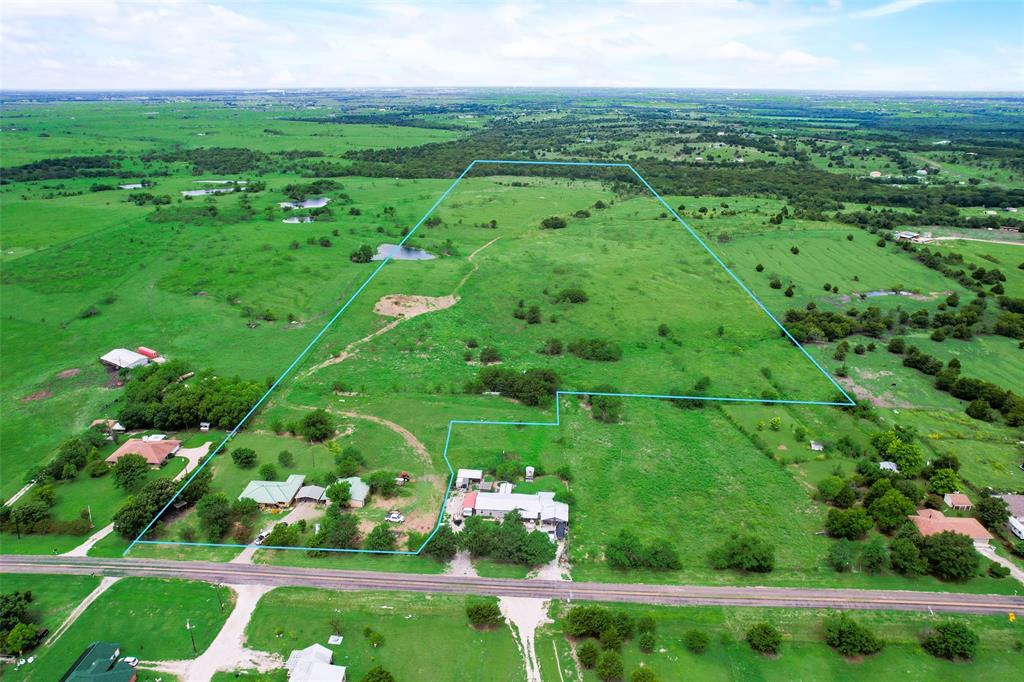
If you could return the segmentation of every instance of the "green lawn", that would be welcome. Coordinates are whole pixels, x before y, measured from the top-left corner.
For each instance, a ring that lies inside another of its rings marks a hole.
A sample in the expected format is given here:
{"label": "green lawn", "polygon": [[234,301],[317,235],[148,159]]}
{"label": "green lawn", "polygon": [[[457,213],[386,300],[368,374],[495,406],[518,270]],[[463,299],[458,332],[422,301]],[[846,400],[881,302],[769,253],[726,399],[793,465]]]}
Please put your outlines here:
{"label": "green lawn", "polygon": [[[633,605],[609,605],[629,612],[634,618],[650,614],[655,620],[657,641],[654,654],[640,653],[634,639],[623,648],[623,659],[627,676],[643,663],[664,680],[690,679],[709,680],[885,680],[898,679],[928,681],[940,679],[1013,679],[1024,663],[1024,634],[1019,623],[1010,623],[1006,616],[976,616],[954,617],[968,623],[982,639],[976,659],[970,663],[954,663],[934,658],[924,653],[917,644],[922,632],[947,617],[916,613],[882,612],[852,612],[852,618],[868,626],[887,643],[882,652],[862,660],[847,661],[824,644],[820,623],[826,612],[805,610],[705,607],[652,607]],[[766,620],[783,631],[783,643],[778,657],[766,657],[752,651],[743,639],[748,626]],[[566,646],[558,623],[547,627],[538,639],[544,679],[558,678],[552,646],[561,651]],[[682,636],[691,628],[707,633],[711,642],[706,652],[697,656],[686,650]],[[564,656],[560,657],[565,680],[575,673],[575,666]],[[583,682],[595,682],[599,678],[591,671],[584,671]]]}
{"label": "green lawn", "polygon": [[[359,680],[367,670],[377,665],[385,667],[399,680],[431,679],[436,681],[471,679],[483,682],[518,682],[525,679],[522,660],[508,627],[480,632],[470,627],[465,617],[465,597],[395,593],[347,593],[298,588],[279,588],[264,596],[254,613],[246,632],[248,646],[288,657],[290,651],[317,643],[327,646],[327,637],[334,633],[332,621],[336,621],[344,638],[342,644],[328,647],[334,652],[334,664],[346,665],[348,679]],[[363,634],[367,626],[384,635],[384,645],[374,649]]]}
{"label": "green lawn", "polygon": [[105,591],[52,646],[43,652],[32,666],[11,675],[11,679],[37,680],[41,682],[58,679],[86,646],[100,638],[119,644],[123,655],[138,657],[145,660],[173,660],[195,657],[185,623],[188,619],[194,627],[192,631],[199,653],[203,652],[219,631],[233,606],[233,595],[229,588],[198,582],[141,578],[124,578]]}

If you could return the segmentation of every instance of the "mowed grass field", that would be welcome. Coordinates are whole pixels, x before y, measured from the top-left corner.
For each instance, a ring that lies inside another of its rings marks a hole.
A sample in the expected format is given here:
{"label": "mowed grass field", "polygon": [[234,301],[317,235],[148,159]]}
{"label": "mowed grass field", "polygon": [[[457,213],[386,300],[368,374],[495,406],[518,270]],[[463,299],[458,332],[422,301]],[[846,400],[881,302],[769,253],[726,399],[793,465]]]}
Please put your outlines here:
{"label": "mowed grass field", "polygon": [[[220,629],[233,607],[233,593],[229,588],[200,582],[138,578],[124,578],[115,583],[84,611],[70,628],[50,647],[37,651],[38,660],[18,671],[9,671],[5,678],[46,682],[58,679],[89,644],[99,639],[119,644],[123,655],[153,661],[188,659],[195,657],[189,633],[185,628],[186,619],[192,623],[196,646],[200,654],[208,647]],[[68,596],[78,603],[85,595],[75,590],[75,582],[68,582]]]}
{"label": "mowed grass field", "polygon": [[[379,665],[390,671],[397,680],[477,680],[483,682],[519,682],[526,679],[522,660],[511,631],[507,626],[481,631],[470,627],[465,614],[466,597],[459,596],[394,593],[342,593],[300,588],[279,588],[267,594],[260,602],[246,630],[247,646],[287,657],[291,651],[316,643],[327,646],[334,652],[334,664],[347,666],[347,679],[358,680],[370,669]],[[383,635],[384,643],[374,649],[363,634],[367,626]],[[337,623],[344,638],[340,645],[327,645],[328,636],[335,633],[332,622]]]}
{"label": "mowed grass field", "polygon": [[[846,660],[824,643],[822,621],[828,612],[808,610],[707,607],[651,607],[609,603],[608,608],[623,609],[635,617],[650,616],[655,619],[657,641],[654,653],[642,654],[633,640],[625,645],[622,655],[626,676],[642,665],[650,668],[661,680],[885,680],[898,679],[928,681],[940,679],[1013,679],[1024,662],[1024,653],[1020,647],[1024,633],[1019,622],[1010,622],[1006,616],[953,616],[968,625],[981,637],[977,657],[971,663],[953,662],[934,658],[920,650],[919,637],[947,617],[923,613],[875,612],[850,612],[854,620],[867,626],[887,643],[881,653],[862,659]],[[537,642],[544,679],[575,676],[576,672],[559,621],[542,629]],[[779,656],[767,657],[752,651],[744,640],[747,628],[763,620],[773,624],[784,634]],[[684,634],[692,628],[706,633],[711,641],[704,654],[691,654],[684,645]],[[594,671],[584,669],[582,679],[586,682],[599,680]]]}

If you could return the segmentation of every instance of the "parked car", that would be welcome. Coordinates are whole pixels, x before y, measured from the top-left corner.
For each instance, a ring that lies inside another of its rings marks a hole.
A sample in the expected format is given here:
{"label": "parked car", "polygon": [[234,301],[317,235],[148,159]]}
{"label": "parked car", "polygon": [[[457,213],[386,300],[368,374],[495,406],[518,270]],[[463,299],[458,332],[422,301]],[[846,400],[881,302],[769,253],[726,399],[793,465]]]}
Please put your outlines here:
{"label": "parked car", "polygon": [[139,664],[139,659],[136,657],[126,657],[122,659],[124,663],[134,668]]}
{"label": "parked car", "polygon": [[391,510],[385,518],[386,521],[394,523],[400,523],[404,522],[405,518],[400,512],[396,510]]}

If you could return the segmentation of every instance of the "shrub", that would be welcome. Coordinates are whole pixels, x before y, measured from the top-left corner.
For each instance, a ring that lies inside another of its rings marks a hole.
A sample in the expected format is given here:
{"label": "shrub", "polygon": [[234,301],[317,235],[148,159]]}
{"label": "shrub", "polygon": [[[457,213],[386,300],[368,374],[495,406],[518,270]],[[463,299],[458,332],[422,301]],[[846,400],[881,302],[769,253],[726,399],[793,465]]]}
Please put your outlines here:
{"label": "shrub", "polygon": [[974,548],[973,542],[970,537],[950,531],[945,531],[922,539],[921,554],[928,563],[929,571],[941,579],[959,581],[966,580],[974,576],[978,571],[980,560],[980,556]]}
{"label": "shrub", "polygon": [[658,682],[658,678],[650,668],[643,667],[645,668],[638,668],[633,671],[630,676],[630,682]]}
{"label": "shrub", "polygon": [[294,457],[290,451],[284,450],[278,454],[278,463],[284,468],[291,468],[294,464]]}
{"label": "shrub", "polygon": [[504,618],[497,603],[493,601],[477,600],[473,600],[466,605],[466,613],[470,623],[477,627],[497,626],[504,622]]}
{"label": "shrub", "polygon": [[622,349],[616,344],[607,340],[598,338],[576,339],[568,345],[569,352],[576,356],[586,360],[605,362],[613,362],[622,359]]}
{"label": "shrub", "polygon": [[577,656],[584,668],[590,669],[595,666],[600,655],[600,651],[597,645],[592,641],[586,641],[577,648]]}
{"label": "shrub", "polygon": [[624,672],[623,664],[620,655],[614,651],[606,651],[600,658],[596,666],[596,671],[598,678],[604,682],[622,679]]}
{"label": "shrub", "polygon": [[619,631],[614,626],[610,626],[602,632],[599,637],[601,648],[607,651],[613,650],[617,651],[621,649],[623,642],[623,638]]}
{"label": "shrub", "polygon": [[837,572],[848,572],[852,570],[857,554],[857,544],[850,540],[844,539],[840,539],[830,546],[826,559],[829,565]]}
{"label": "shrub", "polygon": [[656,641],[655,633],[649,632],[645,632],[640,634],[637,640],[638,646],[641,651],[645,653],[652,653],[655,647]]}
{"label": "shrub", "polygon": [[567,225],[566,221],[562,218],[557,216],[553,216],[544,219],[541,223],[541,229],[564,229]]}
{"label": "shrub", "polygon": [[256,464],[257,457],[255,451],[250,448],[237,448],[231,452],[232,461],[239,467],[245,469],[253,468]]}
{"label": "shrub", "polygon": [[992,563],[989,567],[987,572],[992,578],[1002,579],[1008,577],[1011,572],[1009,568],[1000,564]]}
{"label": "shrub", "polygon": [[739,535],[735,533],[721,545],[710,552],[709,559],[712,567],[720,570],[725,569],[732,569],[764,573],[771,572],[774,568],[774,548],[764,540],[752,534]]}
{"label": "shrub", "polygon": [[590,299],[587,294],[583,289],[576,287],[572,287],[561,290],[555,297],[556,302],[567,302],[576,304],[586,302]]}
{"label": "shrub", "polygon": [[265,463],[259,469],[259,475],[262,480],[271,481],[278,479],[278,472],[276,466],[271,463]]}
{"label": "shrub", "polygon": [[749,628],[746,634],[746,641],[753,650],[763,654],[776,654],[781,644],[781,633],[773,626],[765,621],[754,625]]}
{"label": "shrub", "polygon": [[112,469],[115,485],[125,490],[132,491],[138,488],[144,481],[149,470],[149,466],[145,458],[137,454],[128,454],[117,460]]}
{"label": "shrub", "polygon": [[825,636],[825,642],[843,656],[849,657],[869,655],[879,652],[885,644],[866,627],[856,622],[847,613],[840,613],[826,617],[824,622]]}
{"label": "shrub", "polygon": [[624,570],[642,568],[657,570],[677,570],[681,567],[681,563],[675,550],[667,540],[656,540],[644,545],[632,531],[623,529],[605,548],[605,559],[613,569]]}
{"label": "shrub", "polygon": [[855,539],[863,537],[875,524],[864,509],[860,507],[846,510],[830,509],[827,516],[825,528],[829,535],[836,538]]}
{"label": "shrub", "polygon": [[922,642],[922,648],[932,656],[954,660],[960,659],[969,660],[973,659],[979,642],[978,636],[965,624],[955,621],[947,621],[938,625],[933,632],[926,636]]}
{"label": "shrub", "polygon": [[695,654],[700,654],[705,652],[709,646],[710,640],[709,636],[705,632],[698,630],[688,630],[684,635],[684,643],[688,651]]}
{"label": "shrub", "polygon": [[553,355],[551,356],[561,355],[563,351],[563,344],[558,338],[552,338],[547,340],[539,351],[539,353],[546,355]]}
{"label": "shrub", "polygon": [[302,436],[312,442],[318,442],[326,440],[334,436],[335,428],[334,421],[329,413],[322,409],[318,409],[311,412],[304,416],[300,423],[299,429]]}
{"label": "shrub", "polygon": [[364,244],[350,254],[350,260],[355,263],[367,263],[371,262],[374,255],[374,251],[372,247]]}
{"label": "shrub", "polygon": [[491,364],[499,362],[501,358],[500,352],[496,348],[490,347],[486,347],[481,350],[480,355],[480,360],[481,364]]}

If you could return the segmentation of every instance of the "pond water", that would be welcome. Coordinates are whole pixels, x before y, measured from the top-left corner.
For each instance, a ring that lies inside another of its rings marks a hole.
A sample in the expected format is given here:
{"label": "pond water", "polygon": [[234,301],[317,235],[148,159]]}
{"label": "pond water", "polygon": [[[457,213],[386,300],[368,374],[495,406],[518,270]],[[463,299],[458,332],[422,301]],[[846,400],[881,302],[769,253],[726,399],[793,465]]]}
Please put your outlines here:
{"label": "pond water", "polygon": [[427,260],[436,258],[435,255],[423,250],[415,248],[390,244],[381,244],[377,249],[377,253],[371,260],[379,261],[389,257],[394,260]]}
{"label": "pond water", "polygon": [[294,217],[289,217],[282,220],[283,223],[293,224],[304,223],[311,223],[315,220],[310,216],[292,216]]}
{"label": "pond water", "polygon": [[211,188],[207,189],[191,190],[181,191],[182,196],[190,197],[210,195],[220,194],[234,192],[235,188]]}
{"label": "pond water", "polygon": [[141,183],[130,183],[126,184],[117,185],[121,189],[140,189],[145,186]]}
{"label": "pond water", "polygon": [[195,183],[200,184],[215,184],[219,185],[232,184],[244,185],[248,182],[244,180],[196,180]]}
{"label": "pond water", "polygon": [[298,202],[280,202],[279,206],[283,208],[289,208],[293,209],[302,208],[318,208],[326,206],[331,199],[327,197],[314,197]]}

